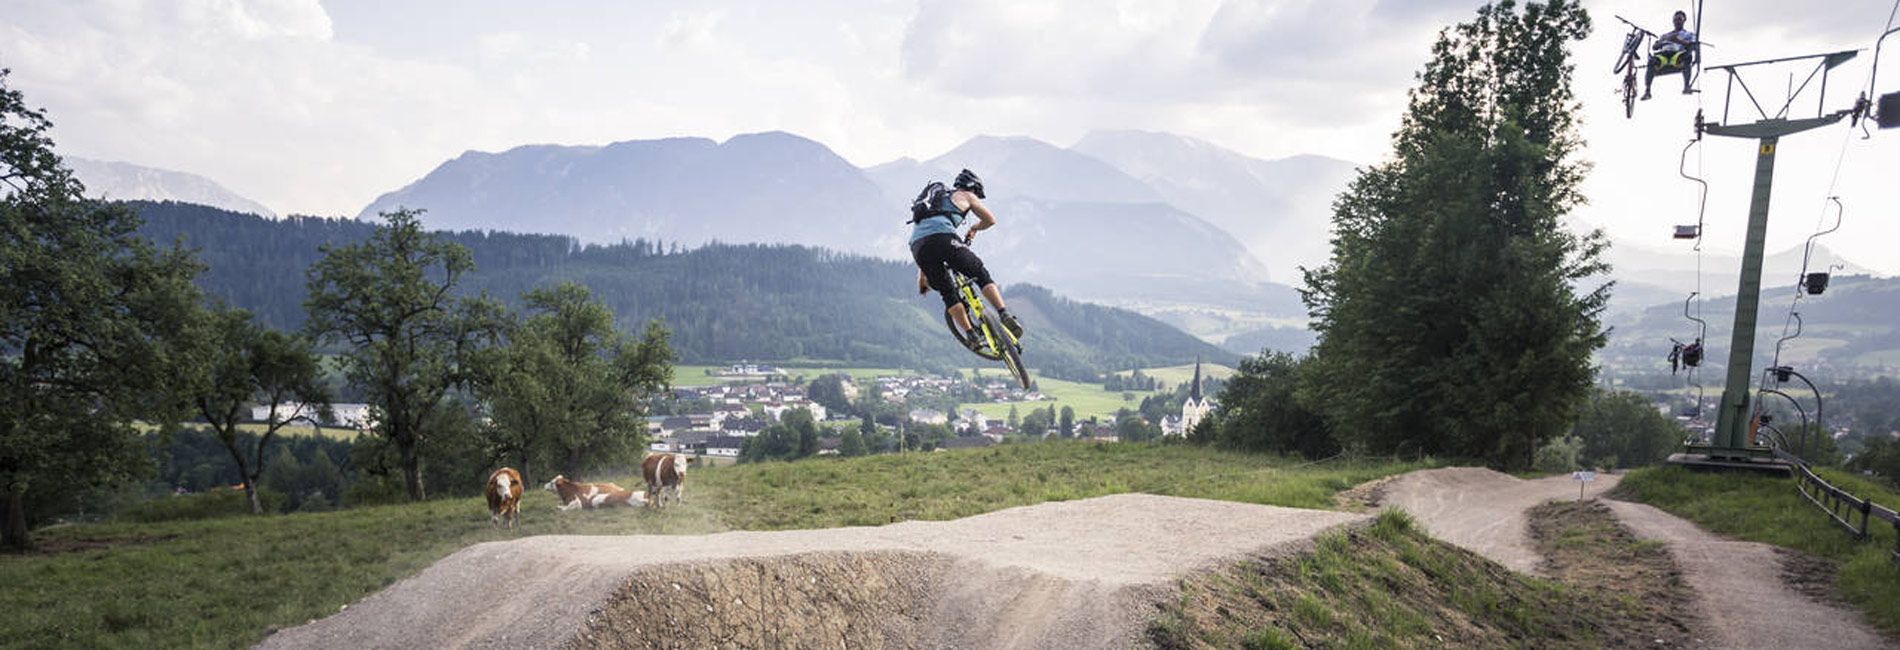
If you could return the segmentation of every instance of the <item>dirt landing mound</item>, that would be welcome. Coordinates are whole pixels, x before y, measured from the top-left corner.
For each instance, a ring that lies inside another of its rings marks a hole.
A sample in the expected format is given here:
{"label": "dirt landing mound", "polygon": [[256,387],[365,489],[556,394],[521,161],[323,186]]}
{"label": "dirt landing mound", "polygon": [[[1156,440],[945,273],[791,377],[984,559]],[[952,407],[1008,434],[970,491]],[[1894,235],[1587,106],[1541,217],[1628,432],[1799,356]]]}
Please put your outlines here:
{"label": "dirt landing mound", "polygon": [[[1530,539],[1527,510],[1550,500],[1577,500],[1580,486],[1568,474],[1529,481],[1488,469],[1464,467],[1417,471],[1398,477],[1385,486],[1382,505],[1400,507],[1418,519],[1432,536],[1478,553],[1519,572],[1542,575],[1544,559]],[[1584,496],[1595,497],[1615,486],[1619,476],[1598,473],[1596,481],[1582,484]]]}
{"label": "dirt landing mound", "polygon": [[888,648],[1091,648],[1136,646],[1153,604],[1169,592],[1173,576],[1231,559],[1303,542],[1322,530],[1365,519],[1364,515],[1146,495],[1119,496],[1021,507],[948,522],[909,522],[879,527],[773,532],[735,532],[701,536],[539,537],[471,546],[325,620],[276,633],[261,648],[372,647],[653,648],[797,646]]}

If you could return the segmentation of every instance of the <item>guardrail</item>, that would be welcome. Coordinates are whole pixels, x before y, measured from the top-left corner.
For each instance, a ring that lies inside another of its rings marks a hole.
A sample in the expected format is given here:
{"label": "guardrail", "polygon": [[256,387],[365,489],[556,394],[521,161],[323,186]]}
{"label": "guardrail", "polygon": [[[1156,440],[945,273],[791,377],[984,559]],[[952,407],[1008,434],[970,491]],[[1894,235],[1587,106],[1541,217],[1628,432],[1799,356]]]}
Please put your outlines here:
{"label": "guardrail", "polygon": [[[1870,521],[1877,519],[1892,525],[1896,532],[1896,548],[1889,553],[1892,560],[1900,561],[1900,513],[1856,496],[1830,484],[1811,471],[1806,461],[1776,449],[1776,455],[1790,462],[1798,491],[1812,503],[1823,510],[1839,525],[1862,540],[1868,538]],[[1858,526],[1853,522],[1856,514],[1859,518]]]}

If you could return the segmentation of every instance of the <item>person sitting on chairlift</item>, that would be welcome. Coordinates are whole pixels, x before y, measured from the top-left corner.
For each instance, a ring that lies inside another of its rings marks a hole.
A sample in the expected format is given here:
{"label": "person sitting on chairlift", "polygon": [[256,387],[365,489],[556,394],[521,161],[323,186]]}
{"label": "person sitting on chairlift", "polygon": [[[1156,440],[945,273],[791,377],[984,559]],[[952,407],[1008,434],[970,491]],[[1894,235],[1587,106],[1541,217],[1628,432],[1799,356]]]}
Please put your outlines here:
{"label": "person sitting on chairlift", "polygon": [[1652,46],[1652,57],[1645,76],[1645,89],[1642,99],[1647,100],[1651,98],[1650,88],[1656,75],[1681,73],[1683,77],[1683,94],[1691,94],[1691,68],[1694,62],[1697,37],[1695,33],[1684,28],[1687,16],[1685,12],[1678,10],[1673,15],[1674,29],[1659,36]]}
{"label": "person sitting on chairlift", "polygon": [[1691,343],[1685,344],[1672,338],[1671,340],[1674,345],[1668,357],[1672,367],[1672,375],[1676,374],[1678,369],[1698,367],[1703,356],[1703,346],[1700,338]]}

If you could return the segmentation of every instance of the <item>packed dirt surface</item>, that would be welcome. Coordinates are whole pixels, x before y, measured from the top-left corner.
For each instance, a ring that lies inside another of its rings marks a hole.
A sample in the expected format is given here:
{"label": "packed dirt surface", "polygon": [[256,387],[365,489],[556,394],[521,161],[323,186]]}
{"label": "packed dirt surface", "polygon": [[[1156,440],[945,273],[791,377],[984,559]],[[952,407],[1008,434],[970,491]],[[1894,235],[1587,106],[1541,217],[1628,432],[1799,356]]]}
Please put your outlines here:
{"label": "packed dirt surface", "polygon": [[[275,633],[259,648],[723,648],[798,647],[887,648],[1119,648],[1148,646],[1141,634],[1159,604],[1174,596],[1175,577],[1245,558],[1304,550],[1322,530],[1367,521],[1371,515],[1131,494],[1015,508],[949,522],[909,522],[877,527],[681,536],[547,536],[473,545],[329,618]],[[1853,611],[1817,599],[1784,581],[1784,557],[1771,546],[1723,539],[1649,506],[1605,501],[1636,537],[1665,543],[1693,591],[1700,638],[1665,645],[1731,649],[1871,650],[1897,647],[1873,632]],[[1416,472],[1356,491],[1353,504],[1404,507],[1434,536],[1521,572],[1542,574],[1551,568],[1531,538],[1526,510],[1550,500],[1577,500],[1580,486],[1567,475],[1528,481],[1484,469],[1454,468]],[[1594,497],[1617,485],[1618,476],[1603,474],[1581,487],[1583,496]]]}
{"label": "packed dirt surface", "polygon": [[326,619],[275,633],[260,648],[561,648],[841,647],[858,648],[1142,648],[1142,628],[1177,576],[1239,556],[1300,547],[1322,530],[1367,519],[1366,515],[1148,495],[1131,494],[1020,507],[949,522],[909,522],[877,527],[681,536],[547,536],[472,545]]}
{"label": "packed dirt surface", "polygon": [[[1447,468],[1414,472],[1394,479],[1384,485],[1381,505],[1401,508],[1418,519],[1435,538],[1463,547],[1517,571],[1542,576],[1544,557],[1537,552],[1529,536],[1527,510],[1550,500],[1578,500],[1580,488],[1568,475],[1528,481],[1483,468]],[[1596,481],[1581,484],[1584,497],[1595,497],[1616,485],[1617,476],[1599,474]]]}
{"label": "packed dirt surface", "polygon": [[1715,647],[1737,650],[1869,650],[1892,649],[1900,645],[1877,634],[1855,611],[1825,600],[1817,600],[1810,590],[1784,580],[1785,566],[1793,554],[1772,545],[1726,539],[1707,532],[1689,522],[1647,505],[1609,500],[1608,504],[1621,522],[1641,538],[1664,542],[1674,555],[1693,591],[1699,595],[1698,610],[1707,623]]}
{"label": "packed dirt surface", "polygon": [[[1704,647],[1732,650],[1879,650],[1897,647],[1873,631],[1855,611],[1810,596],[1782,579],[1785,553],[1770,545],[1725,539],[1651,506],[1605,500],[1620,522],[1639,538],[1666,544],[1696,596],[1695,609],[1703,623]],[[1383,505],[1401,507],[1416,517],[1436,538],[1459,545],[1522,572],[1543,571],[1542,559],[1530,539],[1525,511],[1546,500],[1577,500],[1579,484],[1566,475],[1528,481],[1480,468],[1448,468],[1410,473],[1385,485]],[[1583,483],[1585,496],[1596,496],[1614,487],[1620,476],[1598,473],[1595,483]]]}

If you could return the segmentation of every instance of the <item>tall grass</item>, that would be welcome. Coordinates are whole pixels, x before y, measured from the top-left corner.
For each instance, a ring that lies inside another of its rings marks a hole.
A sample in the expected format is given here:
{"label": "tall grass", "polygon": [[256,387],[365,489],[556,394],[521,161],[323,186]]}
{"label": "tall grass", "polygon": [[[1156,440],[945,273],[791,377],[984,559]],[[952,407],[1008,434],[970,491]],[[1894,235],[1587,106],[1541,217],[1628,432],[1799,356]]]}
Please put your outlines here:
{"label": "tall grass", "polygon": [[[1753,474],[1695,472],[1673,466],[1639,470],[1624,477],[1618,489],[1619,496],[1647,503],[1692,521],[1713,532],[1794,549],[1836,563],[1835,593],[1843,600],[1861,609],[1876,626],[1891,634],[1900,634],[1900,567],[1889,556],[1895,545],[1895,529],[1877,519],[1872,520],[1869,539],[1857,540],[1799,494],[1791,478]],[[1900,507],[1900,496],[1881,485],[1843,472],[1826,469],[1816,472],[1833,485],[1888,507]]]}
{"label": "tall grass", "polygon": [[[770,530],[881,524],[903,519],[952,519],[1019,505],[1139,491],[1300,507],[1329,507],[1331,493],[1372,478],[1416,469],[1418,465],[1383,463],[1304,464],[1296,460],[1179,446],[1075,443],[1027,445],[851,459],[836,458],[695,470],[688,475],[687,505],[661,513],[622,510],[554,512],[554,496],[538,490],[525,495],[519,530],[495,531],[481,499],[451,499],[314,514],[64,526],[36,532],[43,551],[0,559],[0,648],[67,648],[245,647],[260,640],[271,628],[292,626],[325,616],[472,543],[546,534],[695,534],[737,529]],[[638,479],[605,477],[630,486]]]}

